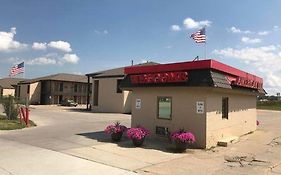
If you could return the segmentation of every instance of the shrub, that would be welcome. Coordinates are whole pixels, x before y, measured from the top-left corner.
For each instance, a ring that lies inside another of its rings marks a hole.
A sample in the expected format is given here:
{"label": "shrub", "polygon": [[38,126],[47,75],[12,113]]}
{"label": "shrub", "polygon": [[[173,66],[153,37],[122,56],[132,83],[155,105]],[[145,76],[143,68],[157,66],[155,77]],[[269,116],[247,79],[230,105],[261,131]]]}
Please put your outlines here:
{"label": "shrub", "polygon": [[18,117],[19,112],[19,108],[15,101],[15,98],[13,96],[9,95],[10,96],[6,96],[2,97],[1,102],[4,108],[4,111],[8,120],[16,120]]}

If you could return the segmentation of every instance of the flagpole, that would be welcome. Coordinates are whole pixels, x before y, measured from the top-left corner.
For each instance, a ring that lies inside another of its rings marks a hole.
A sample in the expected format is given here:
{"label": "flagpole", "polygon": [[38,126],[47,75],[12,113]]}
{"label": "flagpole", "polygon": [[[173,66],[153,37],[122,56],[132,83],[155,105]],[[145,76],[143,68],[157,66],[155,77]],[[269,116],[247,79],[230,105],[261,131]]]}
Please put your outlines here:
{"label": "flagpole", "polygon": [[205,60],[207,58],[206,53],[206,47],[207,41],[206,28],[208,26],[204,26],[205,30],[205,36],[206,38],[204,46],[204,55],[205,59],[204,57]]}
{"label": "flagpole", "polygon": [[205,40],[204,49],[204,55],[205,59],[204,57],[205,60],[207,58],[206,53],[206,42]]}
{"label": "flagpole", "polygon": [[26,66],[24,62],[23,60],[24,66],[23,78],[25,79],[25,73],[26,69],[25,66]]}

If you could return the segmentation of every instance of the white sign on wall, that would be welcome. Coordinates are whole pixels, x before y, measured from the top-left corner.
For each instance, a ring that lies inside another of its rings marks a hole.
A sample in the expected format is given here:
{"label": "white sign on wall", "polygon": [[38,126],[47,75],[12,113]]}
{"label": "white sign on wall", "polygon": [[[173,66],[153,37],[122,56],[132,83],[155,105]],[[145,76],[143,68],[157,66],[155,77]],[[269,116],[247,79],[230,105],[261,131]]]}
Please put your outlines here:
{"label": "white sign on wall", "polygon": [[204,112],[204,102],[203,101],[200,101],[196,102],[196,112],[199,114],[203,114]]}
{"label": "white sign on wall", "polygon": [[136,99],[136,103],[135,108],[137,109],[141,109],[141,99]]}

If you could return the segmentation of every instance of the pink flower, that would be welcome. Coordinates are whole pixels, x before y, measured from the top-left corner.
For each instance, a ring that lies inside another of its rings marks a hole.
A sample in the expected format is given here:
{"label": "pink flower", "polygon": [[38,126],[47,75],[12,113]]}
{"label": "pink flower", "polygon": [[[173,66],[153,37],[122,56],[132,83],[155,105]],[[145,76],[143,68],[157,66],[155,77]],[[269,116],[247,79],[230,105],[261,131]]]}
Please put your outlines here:
{"label": "pink flower", "polygon": [[194,143],[196,140],[194,135],[190,132],[189,132],[182,130],[178,130],[180,131],[173,132],[170,137],[171,137],[172,140],[177,141],[184,143]]}
{"label": "pink flower", "polygon": [[260,123],[257,119],[256,122],[257,127]]}
{"label": "pink flower", "polygon": [[135,139],[140,140],[144,138],[145,136],[149,135],[149,131],[146,129],[140,126],[139,126],[135,128],[131,128],[127,130],[127,135],[129,139]]}
{"label": "pink flower", "polygon": [[125,132],[127,130],[126,126],[122,125],[118,122],[117,122],[113,125],[109,125],[104,129],[106,130],[104,130],[106,134],[110,134],[114,133]]}

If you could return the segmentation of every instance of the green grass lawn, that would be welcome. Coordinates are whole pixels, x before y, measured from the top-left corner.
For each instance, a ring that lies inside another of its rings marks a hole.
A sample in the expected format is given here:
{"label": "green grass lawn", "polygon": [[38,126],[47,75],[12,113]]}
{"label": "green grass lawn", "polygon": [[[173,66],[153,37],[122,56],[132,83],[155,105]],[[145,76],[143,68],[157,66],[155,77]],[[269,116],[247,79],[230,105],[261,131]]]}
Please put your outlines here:
{"label": "green grass lawn", "polygon": [[272,110],[276,110],[281,111],[281,102],[279,101],[269,101],[267,102],[258,102],[257,105],[257,109]]}
{"label": "green grass lawn", "polygon": [[[26,125],[25,124],[21,124],[19,120],[8,120],[4,117],[6,116],[0,115],[0,130],[8,130],[21,129],[26,127]],[[30,119],[30,126],[36,126],[36,124],[32,121]]]}

